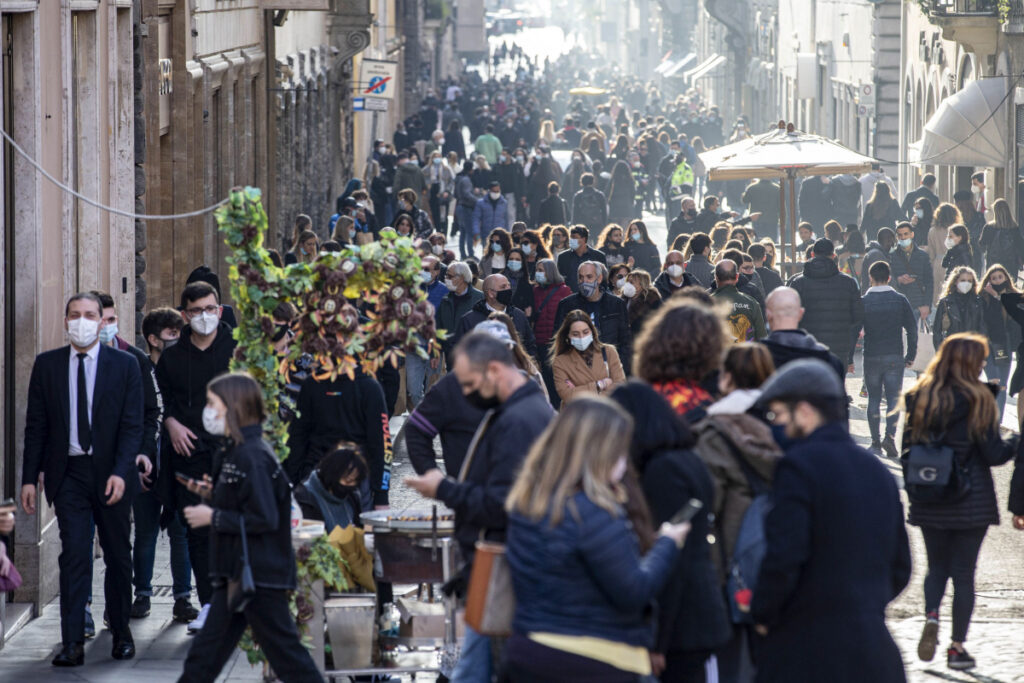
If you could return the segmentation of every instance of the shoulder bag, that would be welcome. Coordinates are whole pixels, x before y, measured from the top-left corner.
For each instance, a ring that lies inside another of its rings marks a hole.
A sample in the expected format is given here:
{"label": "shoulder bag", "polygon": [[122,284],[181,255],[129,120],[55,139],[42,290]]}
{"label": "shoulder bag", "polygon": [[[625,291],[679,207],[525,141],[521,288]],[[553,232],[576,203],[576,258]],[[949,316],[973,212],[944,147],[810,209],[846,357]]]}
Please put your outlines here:
{"label": "shoulder bag", "polygon": [[255,595],[256,590],[250,564],[244,518],[240,513],[239,521],[242,550],[242,565],[238,579],[229,580],[227,586],[227,599],[229,610],[234,613],[242,613]]}
{"label": "shoulder bag", "polygon": [[[475,553],[468,584],[465,614],[465,622],[479,634],[491,636],[503,636],[510,635],[515,602],[505,544],[485,541],[485,529],[481,529],[479,539],[475,545]],[[471,462],[477,451],[480,440],[493,418],[493,409],[485,416],[468,452],[459,476],[459,481],[464,481],[469,471]]]}
{"label": "shoulder bag", "polygon": [[957,459],[953,448],[942,443],[943,435],[931,439],[925,443],[911,445],[901,457],[901,462],[907,494],[912,503],[955,503],[964,499],[970,491],[970,478],[966,464]]}

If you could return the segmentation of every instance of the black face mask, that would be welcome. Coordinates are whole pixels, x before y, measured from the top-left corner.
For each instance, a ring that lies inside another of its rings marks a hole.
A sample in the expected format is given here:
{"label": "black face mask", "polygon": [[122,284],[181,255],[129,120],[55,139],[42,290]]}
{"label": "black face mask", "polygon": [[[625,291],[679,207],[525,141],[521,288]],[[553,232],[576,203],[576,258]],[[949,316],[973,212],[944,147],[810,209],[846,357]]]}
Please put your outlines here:
{"label": "black face mask", "polygon": [[340,499],[344,499],[357,490],[356,486],[343,485],[339,483],[335,483],[329,488],[329,492],[334,496]]}
{"label": "black face mask", "polygon": [[990,283],[995,290],[999,292],[1004,291],[1007,287],[1009,283],[1007,282],[1003,282],[999,284]]}
{"label": "black face mask", "polygon": [[468,394],[464,395],[469,404],[480,410],[485,411],[489,410],[498,406],[500,402],[497,395],[490,397],[483,397],[480,393],[479,387]]}
{"label": "black face mask", "polygon": [[695,209],[691,209],[686,211],[686,215],[691,218],[695,217],[697,213]]}
{"label": "black face mask", "polygon": [[505,290],[497,291],[495,295],[497,302],[505,306],[510,305],[512,301],[513,291],[510,289]]}
{"label": "black face mask", "polygon": [[289,328],[289,324],[276,324],[276,331],[272,338],[272,342],[276,343],[282,340],[288,332]]}

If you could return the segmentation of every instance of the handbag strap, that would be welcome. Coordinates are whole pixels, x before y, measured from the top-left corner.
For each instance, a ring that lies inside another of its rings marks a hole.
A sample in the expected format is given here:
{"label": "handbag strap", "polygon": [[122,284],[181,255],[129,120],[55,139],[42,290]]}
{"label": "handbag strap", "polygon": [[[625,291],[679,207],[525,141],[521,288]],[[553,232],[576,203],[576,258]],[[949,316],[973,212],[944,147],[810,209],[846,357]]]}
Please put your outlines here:
{"label": "handbag strap", "polygon": [[470,444],[465,458],[460,469],[457,481],[464,482],[466,479],[480,442],[489,427],[492,420],[497,410],[492,408],[485,413]]}
{"label": "handbag strap", "polygon": [[244,514],[239,514],[239,523],[242,548],[242,558],[243,566],[246,567],[250,565],[246,531],[245,529]]}

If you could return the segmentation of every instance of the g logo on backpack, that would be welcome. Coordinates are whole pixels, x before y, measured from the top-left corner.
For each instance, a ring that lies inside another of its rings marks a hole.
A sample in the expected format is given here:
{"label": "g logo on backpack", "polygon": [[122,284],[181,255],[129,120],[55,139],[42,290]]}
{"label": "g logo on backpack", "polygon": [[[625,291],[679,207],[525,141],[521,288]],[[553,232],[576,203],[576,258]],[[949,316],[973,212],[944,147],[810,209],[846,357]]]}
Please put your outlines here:
{"label": "g logo on backpack", "polygon": [[921,467],[918,471],[919,476],[922,481],[931,482],[935,481],[937,477],[938,473],[936,469],[937,468],[925,466],[927,467]]}

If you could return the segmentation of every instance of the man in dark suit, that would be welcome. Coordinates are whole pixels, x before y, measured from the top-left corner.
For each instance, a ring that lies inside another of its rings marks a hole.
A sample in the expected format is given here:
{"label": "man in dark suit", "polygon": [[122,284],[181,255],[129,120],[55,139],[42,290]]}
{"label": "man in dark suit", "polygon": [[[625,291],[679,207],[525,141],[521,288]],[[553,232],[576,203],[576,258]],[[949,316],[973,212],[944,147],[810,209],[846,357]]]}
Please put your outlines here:
{"label": "man in dark suit", "polygon": [[936,178],[934,174],[928,173],[922,177],[920,186],[906,194],[901,205],[901,214],[908,220],[913,217],[914,207],[915,202],[921,198],[928,199],[933,208],[937,208],[940,202],[938,197],[934,191],[936,182]]}
{"label": "man in dark suit", "polygon": [[902,657],[885,624],[885,608],[908,585],[911,561],[902,505],[894,478],[873,454],[855,444],[846,427],[846,394],[834,370],[819,359],[800,359],[787,364],[765,383],[759,404],[769,409],[775,426],[784,430],[785,455],[778,463],[773,482],[773,505],[765,520],[765,551],[750,605],[751,614],[765,640],[759,650],[758,681],[905,682]]}
{"label": "man in dark suit", "polygon": [[112,657],[119,659],[133,658],[135,650],[129,626],[131,587],[130,510],[137,477],[135,460],[142,447],[144,402],[139,364],[131,355],[99,343],[103,307],[98,297],[90,293],[78,293],[67,302],[64,324],[72,345],[40,354],[35,360],[29,385],[24,443],[24,460],[21,501],[26,514],[34,514],[37,503],[37,484],[42,473],[47,499],[55,508],[62,546],[59,558],[62,649],[52,662],[56,666],[79,666],[85,661],[83,648],[85,607],[90,593],[93,528],[98,531],[106,565],[105,593],[109,625],[113,635]]}

